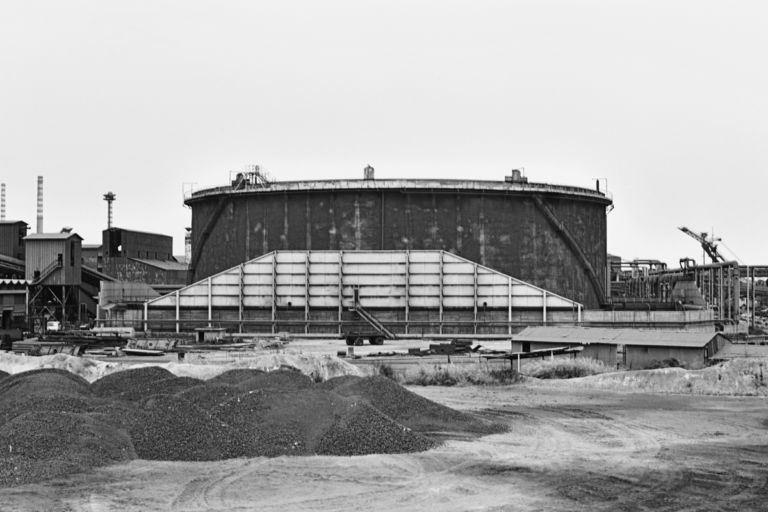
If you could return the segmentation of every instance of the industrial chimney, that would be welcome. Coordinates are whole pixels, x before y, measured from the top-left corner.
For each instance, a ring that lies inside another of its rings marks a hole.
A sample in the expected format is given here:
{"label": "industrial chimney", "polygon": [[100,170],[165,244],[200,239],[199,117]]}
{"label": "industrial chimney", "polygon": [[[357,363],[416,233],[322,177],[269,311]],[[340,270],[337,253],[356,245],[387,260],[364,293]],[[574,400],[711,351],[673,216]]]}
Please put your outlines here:
{"label": "industrial chimney", "polygon": [[36,233],[43,233],[43,176],[38,176],[37,179],[37,226]]}

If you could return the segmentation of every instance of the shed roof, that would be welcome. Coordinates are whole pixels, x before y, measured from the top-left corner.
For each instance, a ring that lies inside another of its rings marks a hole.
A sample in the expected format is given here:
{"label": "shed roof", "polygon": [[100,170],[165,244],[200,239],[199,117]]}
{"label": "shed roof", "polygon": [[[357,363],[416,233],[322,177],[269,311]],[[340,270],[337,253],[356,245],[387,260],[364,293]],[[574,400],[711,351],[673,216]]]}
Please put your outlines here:
{"label": "shed roof", "polygon": [[137,262],[163,270],[170,271],[188,271],[188,265],[186,264],[168,260],[146,259],[132,258],[128,258]]}
{"label": "shed roof", "polygon": [[145,235],[149,235],[157,237],[174,238],[170,235],[164,234],[137,230],[118,227],[112,227],[103,231],[115,232],[119,232],[136,234]]}
{"label": "shed roof", "polygon": [[35,233],[27,235],[23,240],[66,240],[72,237],[76,237],[82,240],[82,236],[81,238],[77,233],[72,232],[68,233]]}
{"label": "shed roof", "polygon": [[698,348],[703,347],[716,337],[723,335],[714,332],[680,331],[640,329],[575,327],[528,327],[512,338],[516,341],[526,341],[548,343],[608,344],[638,346],[681,347]]}

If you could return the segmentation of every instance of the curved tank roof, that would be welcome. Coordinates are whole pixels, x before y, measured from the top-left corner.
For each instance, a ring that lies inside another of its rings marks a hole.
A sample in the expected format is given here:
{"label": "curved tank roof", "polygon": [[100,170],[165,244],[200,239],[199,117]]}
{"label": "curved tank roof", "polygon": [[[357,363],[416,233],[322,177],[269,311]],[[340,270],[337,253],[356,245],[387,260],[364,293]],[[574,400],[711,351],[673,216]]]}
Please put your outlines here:
{"label": "curved tank roof", "polygon": [[387,190],[414,191],[437,191],[493,193],[504,194],[537,194],[565,196],[604,203],[606,206],[612,204],[612,200],[603,192],[587,188],[541,183],[495,181],[485,180],[427,179],[343,179],[345,180],[278,181],[267,184],[245,184],[214,187],[196,191],[185,198],[185,205],[212,196],[235,194],[246,194],[324,191],[364,190],[373,191]]}

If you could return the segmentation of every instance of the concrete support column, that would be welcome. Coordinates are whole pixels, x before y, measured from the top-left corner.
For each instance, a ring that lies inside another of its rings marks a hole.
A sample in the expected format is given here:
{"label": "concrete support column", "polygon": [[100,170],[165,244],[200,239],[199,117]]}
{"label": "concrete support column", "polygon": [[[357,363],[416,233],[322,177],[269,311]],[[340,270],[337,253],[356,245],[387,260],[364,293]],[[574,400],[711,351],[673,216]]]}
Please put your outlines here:
{"label": "concrete support column", "polygon": [[241,334],[243,332],[244,310],[244,284],[245,268],[245,264],[241,264],[239,267],[239,290],[238,313],[238,329]]}
{"label": "concrete support column", "polygon": [[478,274],[477,265],[473,265],[473,333],[477,335],[477,330],[478,296]]}
{"label": "concrete support column", "polygon": [[512,333],[512,295],[513,297],[512,291],[513,283],[511,277],[508,277],[508,334],[511,335]]}
{"label": "concrete support column", "polygon": [[409,316],[410,294],[410,253],[407,249],[405,252],[405,334],[409,334]]}
{"label": "concrete support column", "polygon": [[311,260],[310,255],[310,251],[307,251],[305,259],[305,291],[304,295],[305,301],[304,313],[305,329],[305,334],[309,334],[309,309],[310,293],[309,295],[310,287],[310,262]]}
{"label": "concrete support column", "polygon": [[444,252],[440,250],[439,257],[439,334],[443,334],[443,294],[444,276],[443,274]]}
{"label": "concrete support column", "polygon": [[274,251],[272,255],[272,271],[271,294],[271,333],[275,335],[276,329],[276,302],[277,298],[276,291],[276,272],[277,256],[278,252]]}
{"label": "concrete support column", "polygon": [[341,336],[342,332],[342,324],[343,302],[343,251],[339,251],[338,256],[338,312],[337,323],[338,335]]}
{"label": "concrete support column", "polygon": [[207,281],[207,287],[208,293],[207,292],[208,315],[208,327],[212,327],[212,278],[208,276]]}

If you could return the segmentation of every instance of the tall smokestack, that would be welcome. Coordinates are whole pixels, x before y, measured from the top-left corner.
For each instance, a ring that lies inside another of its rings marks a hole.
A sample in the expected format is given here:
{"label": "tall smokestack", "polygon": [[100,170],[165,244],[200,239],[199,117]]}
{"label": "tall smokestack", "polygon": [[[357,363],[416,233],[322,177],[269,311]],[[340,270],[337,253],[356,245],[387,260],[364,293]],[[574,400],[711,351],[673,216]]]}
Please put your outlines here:
{"label": "tall smokestack", "polygon": [[1,182],[0,187],[0,221],[6,221],[6,184]]}
{"label": "tall smokestack", "polygon": [[37,179],[37,233],[43,233],[43,176],[38,176]]}

